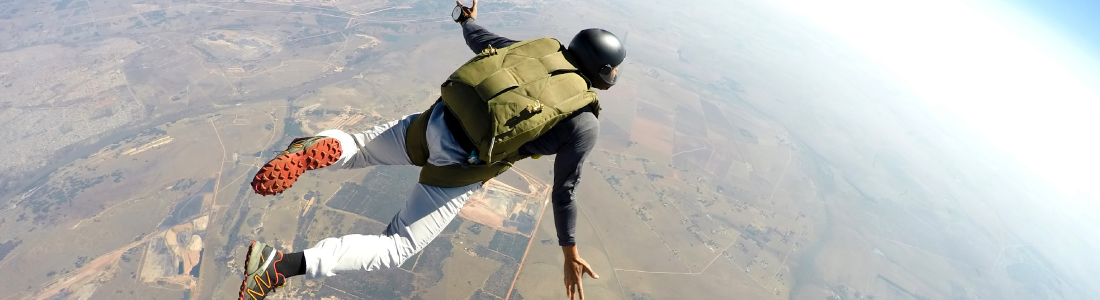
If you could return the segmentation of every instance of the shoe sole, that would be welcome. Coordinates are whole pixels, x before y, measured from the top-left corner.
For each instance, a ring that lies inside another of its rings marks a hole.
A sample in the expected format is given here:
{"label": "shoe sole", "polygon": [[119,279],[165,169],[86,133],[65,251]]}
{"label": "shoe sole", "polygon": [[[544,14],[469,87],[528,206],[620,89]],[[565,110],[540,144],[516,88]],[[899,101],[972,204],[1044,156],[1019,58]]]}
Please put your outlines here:
{"label": "shoe sole", "polygon": [[244,297],[248,294],[246,294],[248,281],[252,278],[249,273],[249,270],[252,263],[251,258],[254,248],[257,244],[256,240],[252,242],[249,247],[246,255],[245,266],[244,274],[245,278],[242,282],[239,293],[239,300],[244,300],[248,299]]}
{"label": "shoe sole", "polygon": [[303,151],[281,155],[270,161],[257,172],[251,184],[256,193],[262,195],[275,195],[281,193],[290,188],[300,175],[306,171],[326,167],[335,163],[343,153],[339,141],[334,138],[327,138],[319,141]]}

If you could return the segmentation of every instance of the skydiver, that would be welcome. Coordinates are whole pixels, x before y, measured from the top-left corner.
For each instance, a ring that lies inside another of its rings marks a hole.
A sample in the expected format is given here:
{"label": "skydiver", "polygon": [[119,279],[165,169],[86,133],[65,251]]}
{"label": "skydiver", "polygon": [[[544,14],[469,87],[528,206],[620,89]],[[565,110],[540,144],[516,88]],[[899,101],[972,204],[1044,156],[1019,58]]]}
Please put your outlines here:
{"label": "skydiver", "polygon": [[530,157],[555,154],[552,202],[558,241],[564,256],[564,285],[569,299],[583,299],[582,273],[595,279],[599,277],[578,253],[574,236],[577,211],[575,191],[585,159],[595,146],[599,131],[598,115],[600,108],[593,88],[605,90],[615,85],[619,65],[625,59],[625,49],[617,36],[603,29],[585,29],[576,34],[567,47],[551,38],[516,41],[496,35],[475,23],[478,3],[474,0],[469,8],[456,1],[461,11],[455,21],[461,25],[467,45],[477,56],[460,68],[441,86],[442,97],[423,113],[410,115],[353,135],[339,130],[324,130],[315,136],[295,139],[284,152],[261,168],[252,181],[253,190],[260,195],[273,195],[286,191],[304,171],[328,167],[332,169],[352,169],[378,165],[414,165],[422,167],[419,182],[410,191],[405,204],[382,233],[377,235],[354,234],[323,239],[311,248],[287,254],[255,240],[248,249],[245,261],[245,276],[239,295],[242,300],[263,299],[293,276],[306,275],[310,278],[328,277],[344,271],[369,271],[396,267],[420,251],[449,224],[470,196],[488,180],[503,172],[516,161]]}

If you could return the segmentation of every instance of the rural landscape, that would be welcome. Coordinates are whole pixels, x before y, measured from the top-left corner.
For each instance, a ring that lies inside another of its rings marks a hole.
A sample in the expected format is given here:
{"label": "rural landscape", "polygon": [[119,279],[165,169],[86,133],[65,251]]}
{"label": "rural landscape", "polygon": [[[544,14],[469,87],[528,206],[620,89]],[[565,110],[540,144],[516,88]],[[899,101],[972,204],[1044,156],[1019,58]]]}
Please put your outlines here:
{"label": "rural landscape", "polygon": [[[548,36],[567,42],[577,30],[599,26],[621,35],[629,51],[616,87],[600,92],[600,142],[586,162],[578,192],[577,248],[601,278],[583,281],[587,299],[1100,299],[1100,263],[1095,220],[1079,216],[1052,199],[1060,197],[1047,184],[933,108],[925,106],[887,73],[841,42],[760,0],[717,1],[670,7],[671,2],[485,0],[478,22],[495,33],[518,40]],[[425,109],[439,97],[439,84],[473,54],[449,14],[455,3],[441,0],[198,1],[194,0],[60,1],[0,1],[0,134],[9,153],[0,170],[0,279],[0,299],[225,299],[237,297],[246,247],[255,239],[289,252],[304,249],[329,236],[380,233],[399,210],[420,169],[406,165],[307,172],[288,192],[272,197],[257,196],[248,184],[255,172],[295,138],[330,129],[360,131]],[[521,162],[477,191],[453,222],[428,247],[398,268],[315,279],[296,277],[268,299],[563,299],[562,263],[550,206],[553,156]]]}

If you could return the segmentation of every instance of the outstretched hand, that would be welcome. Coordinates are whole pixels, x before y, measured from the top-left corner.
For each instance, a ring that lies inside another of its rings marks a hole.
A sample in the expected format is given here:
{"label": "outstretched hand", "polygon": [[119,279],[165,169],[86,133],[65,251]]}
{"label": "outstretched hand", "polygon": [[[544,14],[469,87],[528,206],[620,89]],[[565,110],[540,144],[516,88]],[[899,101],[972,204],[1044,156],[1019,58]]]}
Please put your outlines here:
{"label": "outstretched hand", "polygon": [[587,274],[594,279],[600,278],[591,268],[589,264],[577,254],[576,246],[562,246],[565,257],[564,268],[564,283],[567,290],[567,296],[572,300],[584,300],[582,280],[583,275]]}
{"label": "outstretched hand", "polygon": [[456,0],[456,4],[461,7],[461,15],[456,22],[460,23],[464,23],[468,20],[475,19],[477,18],[477,0],[472,0],[472,3],[470,7],[468,7],[462,4],[461,1]]}

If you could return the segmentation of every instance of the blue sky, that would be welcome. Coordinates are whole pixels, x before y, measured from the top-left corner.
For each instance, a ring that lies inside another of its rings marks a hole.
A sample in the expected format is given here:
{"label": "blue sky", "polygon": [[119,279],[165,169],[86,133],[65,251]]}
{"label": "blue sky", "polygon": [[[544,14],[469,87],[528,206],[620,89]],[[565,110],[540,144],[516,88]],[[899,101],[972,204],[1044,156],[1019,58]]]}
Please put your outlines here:
{"label": "blue sky", "polygon": [[1015,7],[1025,13],[1034,17],[1039,21],[1055,30],[1063,33],[1094,57],[1100,56],[1100,1],[1094,0],[1046,0],[1042,1],[1030,0],[1006,0],[1005,3]]}
{"label": "blue sky", "polygon": [[1100,85],[1100,0],[1050,0],[1046,1],[1028,0],[965,0],[964,3],[968,3],[990,16],[998,19],[1004,25],[1017,30],[1023,36],[1029,37],[1034,43],[1061,58],[1062,62],[1096,85]]}
{"label": "blue sky", "polygon": [[1046,177],[1067,195],[1086,194],[1100,200],[1100,171],[1100,141],[1096,132],[1100,125],[1097,113],[1100,109],[1100,4],[1077,0],[830,0],[772,0],[782,6],[854,46],[869,58],[879,63],[905,83],[911,92],[937,110],[955,115],[969,130],[979,133],[994,145],[1017,159],[1033,171]]}

